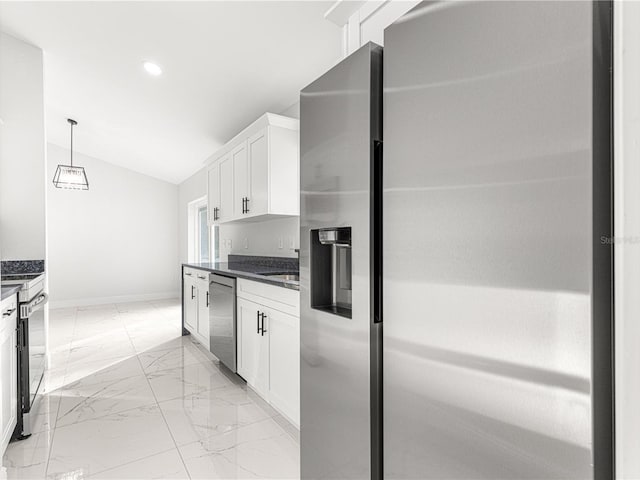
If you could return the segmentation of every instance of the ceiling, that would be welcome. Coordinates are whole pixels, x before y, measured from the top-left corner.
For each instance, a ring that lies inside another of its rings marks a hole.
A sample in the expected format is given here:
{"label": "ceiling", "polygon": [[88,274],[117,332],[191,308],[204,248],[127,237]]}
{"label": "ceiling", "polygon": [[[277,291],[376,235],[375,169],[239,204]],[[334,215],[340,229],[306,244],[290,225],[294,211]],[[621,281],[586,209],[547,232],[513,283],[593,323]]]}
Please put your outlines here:
{"label": "ceiling", "polygon": [[[207,157],[239,131],[266,111],[280,113],[298,100],[299,90],[336,63],[341,56],[341,30],[323,17],[333,2],[295,1],[273,1],[173,2],[0,2],[0,28],[5,32],[42,48],[45,53],[45,94],[48,142],[69,148],[69,116],[79,122],[74,131],[74,150],[173,183],[179,183],[199,169]],[[156,62],[164,71],[160,77],[151,77],[142,67],[144,61]]]}

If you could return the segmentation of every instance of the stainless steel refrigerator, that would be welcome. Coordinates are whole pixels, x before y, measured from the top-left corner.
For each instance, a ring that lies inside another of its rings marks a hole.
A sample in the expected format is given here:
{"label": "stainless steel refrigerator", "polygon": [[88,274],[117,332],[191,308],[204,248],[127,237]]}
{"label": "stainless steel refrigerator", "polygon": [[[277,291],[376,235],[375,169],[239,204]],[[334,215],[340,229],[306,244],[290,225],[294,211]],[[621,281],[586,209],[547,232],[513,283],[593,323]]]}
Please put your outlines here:
{"label": "stainless steel refrigerator", "polygon": [[612,333],[611,226],[611,2],[424,2],[385,30],[384,49],[369,43],[301,91],[301,478],[524,479],[613,479]]}

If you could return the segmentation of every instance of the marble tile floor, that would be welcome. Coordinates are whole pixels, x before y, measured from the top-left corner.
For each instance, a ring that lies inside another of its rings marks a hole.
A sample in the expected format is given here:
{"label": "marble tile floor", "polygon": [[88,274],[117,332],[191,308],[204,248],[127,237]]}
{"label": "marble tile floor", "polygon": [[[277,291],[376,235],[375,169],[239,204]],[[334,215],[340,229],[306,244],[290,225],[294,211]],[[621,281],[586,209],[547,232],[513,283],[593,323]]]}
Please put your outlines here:
{"label": "marble tile floor", "polygon": [[297,430],[247,387],[243,381],[218,364],[217,359],[189,337],[180,336],[180,305],[178,299],[50,310],[50,344],[51,365],[45,376],[44,393],[32,436],[26,440],[10,444],[4,457],[0,478],[17,479],[248,479],[263,478],[278,479],[299,478],[299,443]]}

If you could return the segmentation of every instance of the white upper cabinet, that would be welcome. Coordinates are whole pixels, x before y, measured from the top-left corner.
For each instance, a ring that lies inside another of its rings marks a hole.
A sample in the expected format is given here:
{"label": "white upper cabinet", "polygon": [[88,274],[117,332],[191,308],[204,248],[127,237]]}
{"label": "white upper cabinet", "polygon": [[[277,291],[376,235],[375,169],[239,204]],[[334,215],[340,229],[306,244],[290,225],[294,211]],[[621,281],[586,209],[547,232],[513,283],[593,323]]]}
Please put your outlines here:
{"label": "white upper cabinet", "polygon": [[246,179],[249,192],[248,215],[263,215],[268,213],[269,207],[269,168],[268,129],[264,128],[248,139],[248,174]]}
{"label": "white upper cabinet", "polygon": [[245,210],[246,200],[248,193],[248,187],[246,179],[248,178],[247,149],[246,140],[232,150],[231,155],[233,163],[233,178],[234,192],[233,201],[234,207],[233,211],[234,215],[234,219],[242,216]]}
{"label": "white upper cabinet", "polygon": [[215,162],[208,170],[207,180],[208,184],[208,216],[210,225],[217,223],[220,209],[220,174],[219,163]]}
{"label": "white upper cabinet", "polygon": [[299,162],[298,139],[299,120],[267,113],[240,133],[209,159],[208,175],[209,215],[210,223],[220,223],[246,221],[260,221],[269,216],[297,216],[299,212]]}
{"label": "white upper cabinet", "polygon": [[[234,218],[233,168],[233,160],[231,154],[226,154],[219,160],[219,184],[220,206],[217,213],[218,223],[228,222]],[[209,191],[213,190],[210,186]],[[213,195],[215,199],[215,193]]]}

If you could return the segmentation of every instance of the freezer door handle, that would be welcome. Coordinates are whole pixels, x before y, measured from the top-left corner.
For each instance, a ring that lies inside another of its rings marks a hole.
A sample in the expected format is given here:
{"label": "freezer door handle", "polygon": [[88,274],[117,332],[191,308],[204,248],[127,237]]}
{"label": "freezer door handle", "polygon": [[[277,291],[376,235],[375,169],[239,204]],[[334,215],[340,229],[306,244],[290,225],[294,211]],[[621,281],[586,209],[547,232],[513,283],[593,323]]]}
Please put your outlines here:
{"label": "freezer door handle", "polygon": [[372,318],[373,323],[382,323],[382,274],[382,262],[383,258],[382,251],[382,215],[383,211],[382,206],[382,175],[383,145],[382,141],[373,140],[372,177],[372,206],[371,210],[372,252],[372,283],[372,301],[373,305]]}

